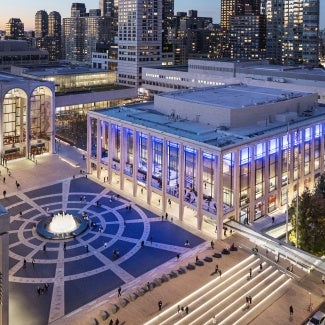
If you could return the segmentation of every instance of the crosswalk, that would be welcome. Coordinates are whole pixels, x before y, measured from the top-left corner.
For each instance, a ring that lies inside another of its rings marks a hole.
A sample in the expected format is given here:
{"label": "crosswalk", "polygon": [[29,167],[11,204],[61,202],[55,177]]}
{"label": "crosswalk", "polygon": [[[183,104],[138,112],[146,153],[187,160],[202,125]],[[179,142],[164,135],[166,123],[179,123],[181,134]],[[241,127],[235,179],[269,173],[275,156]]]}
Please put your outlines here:
{"label": "crosswalk", "polygon": [[[144,325],[172,325],[182,325],[180,324],[192,325],[213,324],[213,316],[217,324],[245,324],[252,320],[285,292],[288,285],[291,280],[286,274],[281,272],[276,266],[260,259],[256,255],[251,255],[230,269],[225,272],[220,277],[217,273],[214,279],[202,287],[163,311],[158,315],[149,321]],[[252,303],[247,305],[246,298],[252,296]],[[249,270],[253,270],[250,278]],[[184,307],[179,311],[177,310],[181,307]]]}

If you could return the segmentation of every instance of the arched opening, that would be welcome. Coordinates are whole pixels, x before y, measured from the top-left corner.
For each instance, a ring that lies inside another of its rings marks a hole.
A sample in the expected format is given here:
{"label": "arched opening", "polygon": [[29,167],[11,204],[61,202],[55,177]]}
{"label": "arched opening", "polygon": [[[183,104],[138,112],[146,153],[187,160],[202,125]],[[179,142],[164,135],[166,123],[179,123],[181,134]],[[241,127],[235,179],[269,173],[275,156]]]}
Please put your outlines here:
{"label": "arched opening", "polygon": [[51,142],[53,135],[53,126],[52,91],[47,87],[41,86],[34,89],[30,99],[30,126],[29,130],[30,134],[30,149],[29,153],[31,158],[37,155],[42,154],[45,152],[51,152]]}
{"label": "arched opening", "polygon": [[27,128],[26,124],[27,118],[27,94],[23,90],[18,88],[14,88],[7,92],[4,97],[3,101],[3,105],[2,142],[2,156],[5,160],[9,160],[16,159],[21,157],[25,157],[26,153],[26,144]]}

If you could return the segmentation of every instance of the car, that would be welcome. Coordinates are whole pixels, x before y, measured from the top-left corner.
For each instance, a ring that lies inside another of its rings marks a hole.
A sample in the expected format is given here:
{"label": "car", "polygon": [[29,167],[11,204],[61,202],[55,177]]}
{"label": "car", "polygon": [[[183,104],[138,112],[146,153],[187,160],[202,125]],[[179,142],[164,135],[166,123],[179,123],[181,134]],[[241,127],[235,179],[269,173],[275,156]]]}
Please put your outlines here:
{"label": "car", "polygon": [[318,311],[308,320],[307,325],[324,325],[325,323],[325,313],[321,312],[322,311]]}

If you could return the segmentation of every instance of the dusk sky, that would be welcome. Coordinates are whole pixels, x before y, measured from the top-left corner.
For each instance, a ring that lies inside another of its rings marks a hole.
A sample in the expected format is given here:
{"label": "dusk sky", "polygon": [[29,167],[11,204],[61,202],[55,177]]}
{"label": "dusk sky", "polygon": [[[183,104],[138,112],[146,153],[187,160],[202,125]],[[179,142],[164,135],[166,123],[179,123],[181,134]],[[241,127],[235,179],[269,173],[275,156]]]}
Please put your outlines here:
{"label": "dusk sky", "polygon": [[[5,24],[11,17],[20,18],[25,25],[25,30],[34,29],[34,19],[35,13],[39,10],[46,10],[47,12],[56,11],[60,12],[62,18],[70,17],[70,10],[72,2],[78,2],[85,3],[87,10],[98,8],[99,0],[73,1],[61,0],[42,0],[44,1],[36,0],[7,0],[9,1],[1,0],[3,1],[0,12],[0,29],[5,29]],[[198,10],[199,15],[202,16],[213,17],[213,21],[216,23],[220,21],[220,0],[175,0],[175,13],[178,11],[187,11],[190,9]],[[321,16],[320,27],[325,29],[325,1],[321,0]]]}

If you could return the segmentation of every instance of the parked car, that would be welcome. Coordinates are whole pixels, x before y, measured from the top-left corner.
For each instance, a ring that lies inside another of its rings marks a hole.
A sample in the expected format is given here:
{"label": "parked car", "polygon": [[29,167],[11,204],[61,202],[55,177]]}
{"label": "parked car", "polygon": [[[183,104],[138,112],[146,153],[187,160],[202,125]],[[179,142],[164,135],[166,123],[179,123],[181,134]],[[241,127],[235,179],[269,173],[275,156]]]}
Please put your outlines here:
{"label": "parked car", "polygon": [[307,325],[324,325],[325,323],[325,313],[321,312],[322,311],[318,311],[308,320]]}

